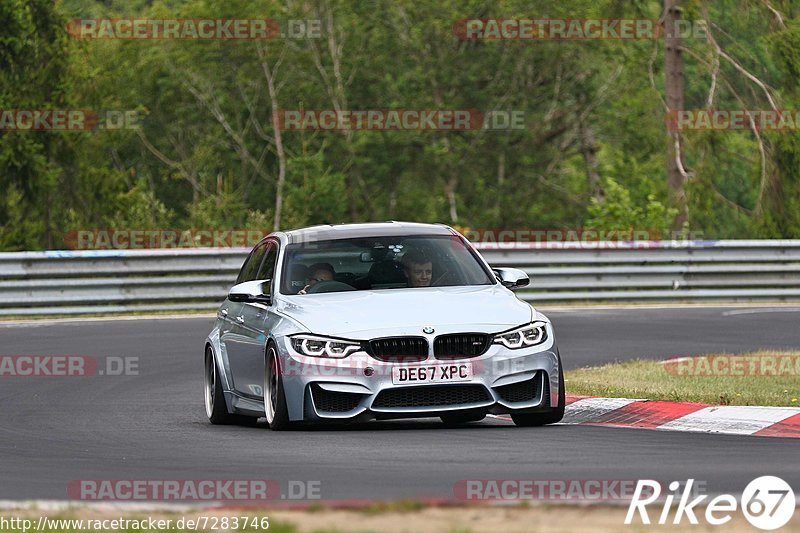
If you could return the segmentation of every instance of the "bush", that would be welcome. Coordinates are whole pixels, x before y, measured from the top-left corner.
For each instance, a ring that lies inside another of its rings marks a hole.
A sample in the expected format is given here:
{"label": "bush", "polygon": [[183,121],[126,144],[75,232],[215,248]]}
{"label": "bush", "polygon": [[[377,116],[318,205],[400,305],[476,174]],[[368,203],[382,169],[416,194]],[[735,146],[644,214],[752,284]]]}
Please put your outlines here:
{"label": "bush", "polygon": [[654,194],[647,195],[647,203],[644,207],[636,206],[632,200],[630,191],[611,178],[606,178],[604,187],[606,194],[603,200],[592,198],[587,213],[586,228],[601,231],[638,231],[645,230],[651,233],[653,239],[661,238],[669,234],[678,210],[667,206],[657,200]]}

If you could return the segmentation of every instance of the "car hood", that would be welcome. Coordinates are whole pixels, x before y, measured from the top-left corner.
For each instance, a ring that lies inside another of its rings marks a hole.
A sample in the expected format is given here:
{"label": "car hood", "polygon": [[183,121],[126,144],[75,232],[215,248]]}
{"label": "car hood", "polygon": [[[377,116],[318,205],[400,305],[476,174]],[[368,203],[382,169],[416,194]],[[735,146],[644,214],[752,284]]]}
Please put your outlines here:
{"label": "car hood", "polygon": [[373,338],[377,336],[404,335],[420,335],[424,326],[434,327],[437,334],[462,331],[493,333],[532,321],[534,309],[507,289],[498,284],[484,286],[368,290],[289,296],[283,296],[279,309],[302,324],[313,333],[359,339]]}

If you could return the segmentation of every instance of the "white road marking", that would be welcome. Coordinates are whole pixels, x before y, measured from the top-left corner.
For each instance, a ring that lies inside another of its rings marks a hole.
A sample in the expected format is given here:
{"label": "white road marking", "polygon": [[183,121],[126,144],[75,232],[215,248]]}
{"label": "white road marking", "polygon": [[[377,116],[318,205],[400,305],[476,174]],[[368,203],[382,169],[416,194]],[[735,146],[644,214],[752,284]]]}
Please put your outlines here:
{"label": "white road marking", "polygon": [[800,409],[776,407],[738,406],[711,406],[689,414],[660,426],[657,429],[684,431],[749,435],[800,413]]}
{"label": "white road marking", "polygon": [[796,307],[789,307],[781,308],[769,307],[771,308],[749,309],[742,309],[723,312],[723,316],[747,315],[748,314],[773,313],[790,312],[800,312],[800,308]]}
{"label": "white road marking", "polygon": [[[710,406],[671,421],[652,429],[683,432],[715,433],[719,434],[750,435],[796,415],[800,415],[800,408],[782,407],[739,406]],[[606,414],[640,400],[620,398],[585,398],[566,406],[564,419],[559,424],[571,425],[596,422]],[[505,421],[512,421],[508,416],[488,415],[493,418]],[[633,424],[627,428],[636,428]]]}
{"label": "white road marking", "polygon": [[584,422],[590,422],[597,419],[607,413],[623,407],[633,402],[642,401],[637,399],[615,398],[586,398],[577,401],[567,406],[562,423],[567,424],[578,424]]}

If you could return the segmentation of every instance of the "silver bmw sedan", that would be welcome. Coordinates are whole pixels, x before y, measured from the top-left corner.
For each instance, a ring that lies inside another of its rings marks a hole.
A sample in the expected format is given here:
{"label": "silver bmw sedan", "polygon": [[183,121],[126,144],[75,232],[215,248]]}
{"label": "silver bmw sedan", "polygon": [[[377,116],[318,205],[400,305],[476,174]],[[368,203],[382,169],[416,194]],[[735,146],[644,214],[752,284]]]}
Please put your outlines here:
{"label": "silver bmw sedan", "polygon": [[480,421],[488,414],[509,414],[517,426],[536,426],[558,422],[563,418],[565,399],[563,371],[550,319],[516,297],[513,291],[530,283],[527,274],[514,268],[491,268],[465,237],[446,225],[388,222],[318,226],[267,235],[249,254],[227,298],[219,308],[216,323],[205,343],[205,409],[213,424],[252,423],[264,416],[272,430],[283,430],[302,423],[429,417],[439,417],[447,425]]}

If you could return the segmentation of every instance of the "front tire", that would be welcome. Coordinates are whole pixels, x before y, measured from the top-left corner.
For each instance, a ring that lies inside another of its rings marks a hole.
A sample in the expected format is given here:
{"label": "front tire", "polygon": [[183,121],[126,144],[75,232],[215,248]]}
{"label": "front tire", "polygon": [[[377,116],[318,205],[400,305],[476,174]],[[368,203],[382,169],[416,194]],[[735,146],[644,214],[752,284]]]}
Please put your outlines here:
{"label": "front tire", "polygon": [[279,368],[278,358],[273,344],[268,344],[265,360],[264,401],[265,413],[270,430],[279,431],[289,429],[292,425],[289,419],[288,412],[282,378]]}
{"label": "front tire", "polygon": [[207,347],[205,352],[204,395],[206,415],[211,423],[217,425],[228,425],[232,424],[254,426],[258,418],[242,415],[232,414],[228,412],[224,396],[221,380],[213,353],[210,347]]}
{"label": "front tire", "polygon": [[516,426],[525,427],[530,427],[541,426],[560,422],[563,418],[565,410],[565,403],[566,399],[563,369],[559,353],[558,358],[559,371],[558,380],[559,387],[558,400],[558,406],[544,413],[525,413],[511,414],[511,417]]}

